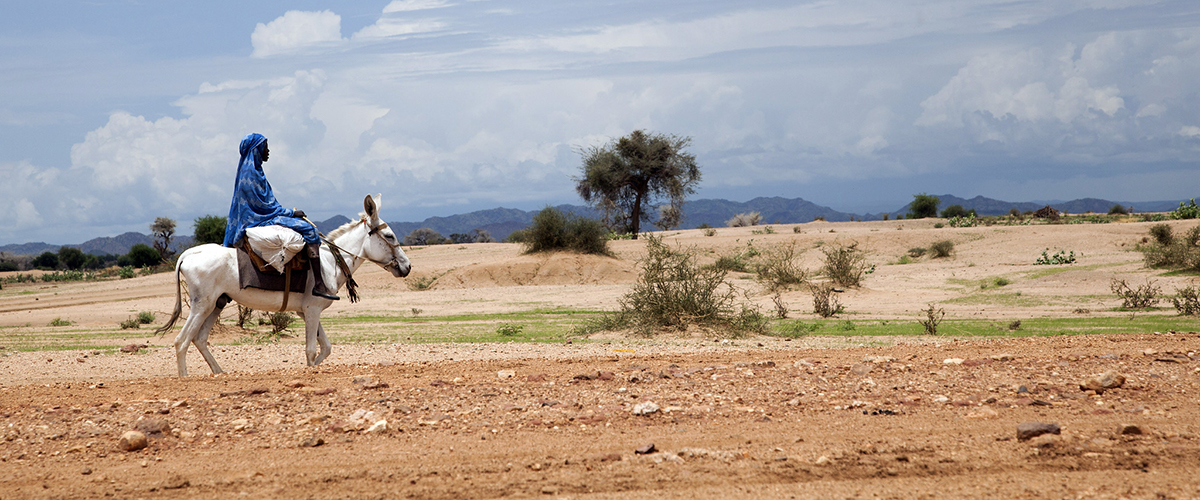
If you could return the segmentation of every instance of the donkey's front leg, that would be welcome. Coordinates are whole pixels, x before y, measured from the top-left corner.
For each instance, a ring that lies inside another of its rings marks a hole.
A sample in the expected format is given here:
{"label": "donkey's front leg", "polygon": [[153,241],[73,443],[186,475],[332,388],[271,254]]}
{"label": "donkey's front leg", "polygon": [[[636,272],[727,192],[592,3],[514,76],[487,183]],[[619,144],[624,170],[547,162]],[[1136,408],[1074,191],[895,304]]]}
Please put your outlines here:
{"label": "donkey's front leg", "polygon": [[331,352],[331,345],[328,339],[325,330],[318,320],[318,340],[320,347],[320,353],[316,360],[316,364],[320,364]]}
{"label": "donkey's front leg", "polygon": [[306,357],[308,366],[315,366],[320,363],[320,347],[318,341],[318,334],[320,327],[320,315],[322,308],[318,306],[305,306],[302,316],[305,322],[306,336]]}

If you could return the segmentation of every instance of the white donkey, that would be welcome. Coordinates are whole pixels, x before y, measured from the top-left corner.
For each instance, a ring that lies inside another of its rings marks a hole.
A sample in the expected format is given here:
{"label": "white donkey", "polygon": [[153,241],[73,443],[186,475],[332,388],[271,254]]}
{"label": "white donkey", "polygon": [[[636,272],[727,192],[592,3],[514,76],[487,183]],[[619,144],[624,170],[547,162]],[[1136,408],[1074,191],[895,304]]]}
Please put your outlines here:
{"label": "white donkey", "polygon": [[[190,344],[194,344],[215,374],[223,372],[208,349],[208,334],[229,299],[256,310],[280,311],[285,293],[240,287],[236,250],[215,244],[205,244],[186,250],[178,259],[176,268],[177,280],[177,302],[171,318],[157,333],[163,333],[171,329],[180,316],[182,307],[180,275],[189,284],[190,314],[175,341],[179,376],[187,376],[186,355]],[[360,214],[360,220],[348,223],[330,233],[329,237],[342,251],[342,256],[353,274],[365,260],[374,262],[398,277],[409,275],[411,265],[393,231],[379,219],[380,196],[367,196],[364,201],[365,214]],[[304,294],[291,293],[285,310],[297,312],[305,322],[307,363],[310,367],[319,364],[331,351],[331,346],[320,322],[320,315],[333,301],[311,295],[313,281],[310,276]],[[336,283],[335,292],[348,280],[326,244],[320,249],[321,269],[333,271],[335,279],[330,281],[326,270],[326,283]]]}

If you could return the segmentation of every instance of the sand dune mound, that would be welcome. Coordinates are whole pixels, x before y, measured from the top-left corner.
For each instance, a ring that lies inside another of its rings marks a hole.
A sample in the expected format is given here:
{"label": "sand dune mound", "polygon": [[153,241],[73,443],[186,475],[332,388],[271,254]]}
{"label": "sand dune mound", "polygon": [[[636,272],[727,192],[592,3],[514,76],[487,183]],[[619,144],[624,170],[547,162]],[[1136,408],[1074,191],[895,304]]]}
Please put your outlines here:
{"label": "sand dune mound", "polygon": [[555,253],[535,255],[523,255],[497,262],[478,263],[452,270],[438,279],[434,288],[443,289],[455,289],[543,285],[621,284],[636,281],[635,263],[608,257],[568,253]]}

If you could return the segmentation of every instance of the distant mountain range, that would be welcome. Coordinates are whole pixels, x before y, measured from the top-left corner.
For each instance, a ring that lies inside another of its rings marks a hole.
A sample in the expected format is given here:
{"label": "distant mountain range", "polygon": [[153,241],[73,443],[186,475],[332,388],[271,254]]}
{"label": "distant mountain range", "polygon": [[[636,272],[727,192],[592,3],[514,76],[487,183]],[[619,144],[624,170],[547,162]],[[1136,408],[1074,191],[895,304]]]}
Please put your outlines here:
{"label": "distant mountain range", "polygon": [[[1093,198],[1086,198],[1062,202],[1037,203],[1033,202],[1009,202],[977,196],[970,199],[964,199],[948,194],[936,196],[940,199],[939,211],[953,205],[960,205],[966,210],[975,209],[978,215],[1006,215],[1013,207],[1022,212],[1035,211],[1048,205],[1060,211],[1074,214],[1087,213],[1107,213],[1114,205],[1119,204],[1132,212],[1165,212],[1177,209],[1181,201],[1123,202],[1117,202]],[[897,211],[888,214],[893,218],[902,218],[910,209],[910,203]],[[881,217],[870,217],[866,220],[877,219]]]}
{"label": "distant mountain range", "polygon": [[[760,212],[762,224],[776,224],[809,222],[819,217],[828,221],[881,220],[885,214],[857,214],[837,211],[799,198],[761,197],[744,202],[710,199],[689,201],[684,206],[684,228],[694,228],[704,224],[714,227],[724,227],[727,220],[741,213]],[[502,241],[513,232],[528,226],[539,210],[528,211],[508,208],[497,208],[443,217],[432,217],[419,222],[389,222],[389,226],[401,237],[418,228],[430,228],[445,236],[457,233],[467,234],[476,229],[486,230],[496,241]],[[974,209],[980,215],[1005,215],[1014,207],[1022,212],[1036,210],[1048,204],[1056,209],[1070,213],[1107,213],[1115,203],[1139,212],[1161,212],[1175,210],[1181,201],[1117,202],[1092,198],[1046,203],[1001,201],[980,196],[966,200],[946,193],[939,196],[939,211],[951,205],[961,205],[967,210]],[[74,246],[87,253],[99,255],[108,254],[119,255],[127,253],[132,246],[139,243],[152,245],[152,237],[132,231],[117,236],[96,238]],[[0,246],[0,252],[16,255],[35,255],[46,251],[57,252],[60,246],[37,242]],[[340,214],[315,224],[321,232],[327,233],[352,220]],[[598,213],[588,206],[559,205],[556,209],[588,217],[599,217]],[[178,251],[192,246],[191,235],[180,235],[174,239],[172,247]],[[909,204],[896,211],[885,213],[889,218],[902,218],[909,211]],[[653,225],[645,224],[644,229],[654,229]]]}

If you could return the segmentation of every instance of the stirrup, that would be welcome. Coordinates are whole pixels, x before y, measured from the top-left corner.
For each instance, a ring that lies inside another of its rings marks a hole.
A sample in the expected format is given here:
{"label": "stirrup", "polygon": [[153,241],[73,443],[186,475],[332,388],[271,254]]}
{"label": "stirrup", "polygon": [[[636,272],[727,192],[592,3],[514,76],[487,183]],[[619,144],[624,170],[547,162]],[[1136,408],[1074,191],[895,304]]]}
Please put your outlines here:
{"label": "stirrup", "polygon": [[340,300],[340,296],[329,294],[321,290],[314,288],[312,291],[312,295],[330,300]]}

